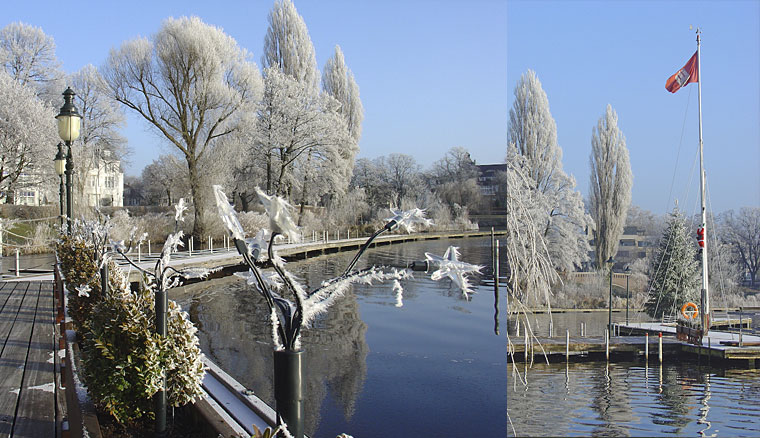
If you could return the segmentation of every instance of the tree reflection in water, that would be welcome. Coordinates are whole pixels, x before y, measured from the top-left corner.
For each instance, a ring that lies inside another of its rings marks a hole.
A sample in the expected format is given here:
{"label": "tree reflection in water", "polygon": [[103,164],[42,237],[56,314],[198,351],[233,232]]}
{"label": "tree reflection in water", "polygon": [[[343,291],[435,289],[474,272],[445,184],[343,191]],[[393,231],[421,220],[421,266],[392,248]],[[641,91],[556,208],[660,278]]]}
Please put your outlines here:
{"label": "tree reflection in water", "polygon": [[546,365],[538,362],[528,373],[528,387],[508,385],[509,412],[518,436],[570,436],[574,435],[613,436],[697,436],[757,436],[757,419],[760,412],[760,370],[726,370],[704,367],[692,362],[659,364],[650,362],[649,366],[642,362],[614,363],[594,362]]}
{"label": "tree reflection in water", "polygon": [[[200,283],[182,288],[191,301],[182,305],[189,311],[191,320],[196,322],[202,350],[216,363],[246,387],[255,391],[256,395],[269,404],[274,405],[272,362],[271,328],[266,324],[260,324],[269,317],[264,298],[251,292],[245,283],[235,278],[227,278],[211,283]],[[327,393],[326,384],[330,387],[342,409],[346,421],[350,420],[354,412],[355,403],[366,376],[366,356],[370,352],[365,340],[366,326],[359,317],[357,299],[351,293],[337,300],[326,314],[318,317],[314,324],[317,329],[304,332],[302,340],[305,352],[304,362],[305,428],[307,434],[312,435],[320,422],[320,408]]]}

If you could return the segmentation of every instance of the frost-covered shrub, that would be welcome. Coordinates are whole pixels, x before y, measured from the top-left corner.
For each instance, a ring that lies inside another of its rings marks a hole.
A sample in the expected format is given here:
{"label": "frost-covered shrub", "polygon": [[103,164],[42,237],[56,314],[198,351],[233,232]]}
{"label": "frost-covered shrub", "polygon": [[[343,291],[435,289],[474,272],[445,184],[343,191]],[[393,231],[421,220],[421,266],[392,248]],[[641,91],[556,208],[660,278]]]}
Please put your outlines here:
{"label": "frost-covered shrub", "polygon": [[168,402],[176,407],[193,402],[204,394],[201,388],[204,371],[201,351],[195,334],[197,330],[177,304],[170,300],[167,318],[167,339],[162,339],[155,332],[155,313],[153,293],[147,288],[135,293],[125,289],[118,289],[109,293],[93,307],[89,334],[85,336],[84,345],[85,356],[84,365],[86,383],[97,404],[124,424],[133,424],[142,418],[153,418],[152,396],[160,389],[162,372],[166,369]]}
{"label": "frost-covered shrub", "polygon": [[170,405],[179,406],[191,402],[203,395],[201,385],[204,373],[203,356],[200,350],[195,328],[186,315],[174,301],[169,301],[167,316],[167,336],[164,340],[156,334],[154,294],[148,286],[135,293],[131,291],[122,271],[113,261],[109,261],[109,290],[104,295],[100,288],[99,254],[95,236],[107,237],[108,223],[99,226],[75,224],[73,237],[64,236],[56,247],[69,294],[69,309],[80,335],[82,351],[84,380],[96,404],[121,423],[132,425],[153,416],[152,396],[160,389],[161,377],[165,369],[167,380],[167,395]]}
{"label": "frost-covered shrub", "polygon": [[82,347],[84,376],[89,391],[98,406],[112,415],[122,424],[133,425],[143,417],[150,417],[152,412],[151,396],[159,390],[162,376],[161,341],[152,329],[154,322],[148,315],[152,294],[144,292],[135,294],[118,290],[108,294],[93,306],[92,318],[90,322],[90,332],[84,334]]}

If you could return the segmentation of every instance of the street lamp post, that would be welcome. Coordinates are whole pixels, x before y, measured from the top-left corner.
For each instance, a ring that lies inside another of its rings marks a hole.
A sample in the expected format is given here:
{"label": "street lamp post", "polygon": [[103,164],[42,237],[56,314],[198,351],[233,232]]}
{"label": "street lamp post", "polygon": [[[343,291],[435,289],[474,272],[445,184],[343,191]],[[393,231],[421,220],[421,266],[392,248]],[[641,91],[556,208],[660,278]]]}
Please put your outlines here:
{"label": "street lamp post", "polygon": [[63,93],[64,99],[64,104],[56,118],[58,122],[58,132],[60,137],[67,146],[67,151],[65,167],[66,183],[66,211],[68,227],[68,233],[71,234],[72,226],[71,219],[73,215],[72,189],[73,161],[71,145],[79,137],[80,131],[81,116],[78,112],[73,102],[75,92],[68,87]]}
{"label": "street lamp post", "polygon": [[625,272],[626,276],[626,325],[630,324],[629,323],[629,281],[630,273],[631,271],[630,266],[626,266]]}
{"label": "street lamp post", "polygon": [[58,147],[58,151],[54,160],[56,173],[59,177],[60,184],[59,191],[60,217],[60,226],[63,227],[64,213],[64,186],[63,177],[65,170],[65,157],[62,149],[63,145],[60,141],[57,146]]}
{"label": "street lamp post", "polygon": [[612,310],[612,284],[613,268],[615,261],[611,255],[607,261],[609,268],[609,298],[608,321],[608,332],[611,338],[612,334],[612,320],[611,316]]}

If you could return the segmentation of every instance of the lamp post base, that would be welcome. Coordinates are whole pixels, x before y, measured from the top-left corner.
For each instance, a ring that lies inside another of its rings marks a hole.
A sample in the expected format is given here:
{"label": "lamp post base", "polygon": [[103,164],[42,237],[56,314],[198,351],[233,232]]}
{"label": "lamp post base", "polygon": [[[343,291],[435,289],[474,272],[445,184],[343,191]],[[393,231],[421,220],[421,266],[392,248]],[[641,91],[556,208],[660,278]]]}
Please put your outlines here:
{"label": "lamp post base", "polygon": [[281,350],[274,352],[274,383],[277,418],[278,424],[284,422],[293,438],[302,438],[304,434],[303,427],[304,416],[303,411],[302,370],[302,351]]}

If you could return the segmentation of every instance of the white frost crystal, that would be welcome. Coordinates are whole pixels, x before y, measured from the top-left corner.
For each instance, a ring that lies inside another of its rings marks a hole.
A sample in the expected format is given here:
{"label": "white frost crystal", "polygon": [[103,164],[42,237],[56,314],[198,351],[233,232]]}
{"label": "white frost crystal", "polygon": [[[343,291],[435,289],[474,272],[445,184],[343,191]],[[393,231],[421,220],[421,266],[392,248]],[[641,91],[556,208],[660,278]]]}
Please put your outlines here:
{"label": "white frost crystal", "polygon": [[450,246],[446,251],[442,257],[425,252],[426,259],[433,265],[439,268],[431,274],[431,279],[435,281],[448,277],[461,289],[465,298],[469,297],[469,293],[473,292],[472,287],[465,275],[469,273],[479,273],[483,267],[459,261],[460,254],[457,247]]}
{"label": "white frost crystal", "polygon": [[226,194],[222,191],[222,187],[214,184],[213,189],[219,214],[219,215],[227,229],[230,231],[232,237],[243,241],[245,233],[237,217],[236,213],[228,201]]}
{"label": "white frost crystal", "polygon": [[389,209],[394,216],[387,219],[388,222],[392,221],[396,221],[396,226],[405,228],[406,232],[410,233],[415,231],[414,224],[420,224],[424,226],[429,226],[433,225],[432,220],[424,217],[424,210],[417,208],[409,210]]}

